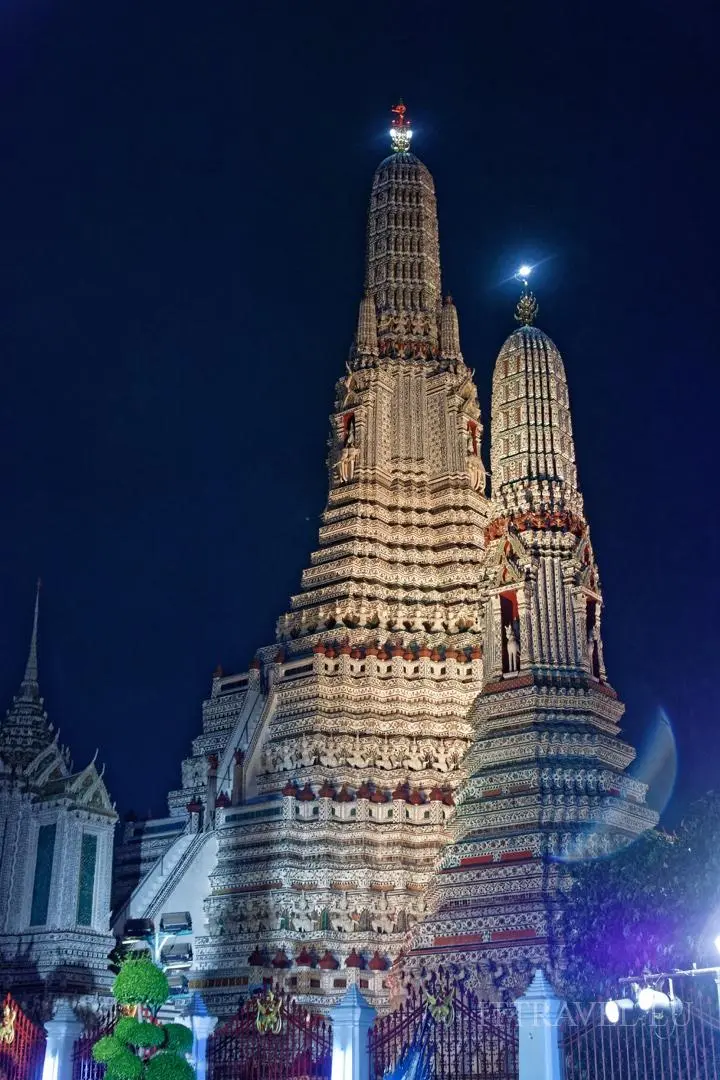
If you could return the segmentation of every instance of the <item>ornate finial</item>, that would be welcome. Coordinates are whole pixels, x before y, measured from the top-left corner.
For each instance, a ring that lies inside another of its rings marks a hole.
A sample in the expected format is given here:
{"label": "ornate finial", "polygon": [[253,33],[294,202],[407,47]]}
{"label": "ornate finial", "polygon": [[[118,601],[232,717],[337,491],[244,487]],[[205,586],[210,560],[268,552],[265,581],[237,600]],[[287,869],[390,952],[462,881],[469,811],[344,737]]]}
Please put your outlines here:
{"label": "ornate finial", "polygon": [[516,306],[514,319],[524,326],[528,326],[532,325],[537,315],[539,308],[537,300],[533,293],[526,290],[524,290]]}
{"label": "ornate finial", "polygon": [[392,107],[392,112],[396,115],[392,121],[390,133],[393,151],[399,153],[409,151],[412,136],[412,132],[409,119],[406,116],[406,107],[401,98],[397,104]]}
{"label": "ornate finial", "polygon": [[514,319],[522,325],[527,326],[532,325],[537,315],[539,307],[537,300],[533,293],[528,289],[528,280],[533,268],[532,266],[526,265],[522,265],[515,274],[515,279],[522,283],[523,290],[519,300],[516,306]]}

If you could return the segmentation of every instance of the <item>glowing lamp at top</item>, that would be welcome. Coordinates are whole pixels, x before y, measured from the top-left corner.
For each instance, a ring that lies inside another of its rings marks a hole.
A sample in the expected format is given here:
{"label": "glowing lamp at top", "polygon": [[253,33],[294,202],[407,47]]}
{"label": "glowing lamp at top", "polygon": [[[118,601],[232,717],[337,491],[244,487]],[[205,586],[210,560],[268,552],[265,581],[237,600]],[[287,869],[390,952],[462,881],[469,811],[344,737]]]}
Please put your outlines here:
{"label": "glowing lamp at top", "polygon": [[529,277],[532,272],[533,267],[529,265],[523,265],[519,267],[516,275],[518,278],[525,279]]}

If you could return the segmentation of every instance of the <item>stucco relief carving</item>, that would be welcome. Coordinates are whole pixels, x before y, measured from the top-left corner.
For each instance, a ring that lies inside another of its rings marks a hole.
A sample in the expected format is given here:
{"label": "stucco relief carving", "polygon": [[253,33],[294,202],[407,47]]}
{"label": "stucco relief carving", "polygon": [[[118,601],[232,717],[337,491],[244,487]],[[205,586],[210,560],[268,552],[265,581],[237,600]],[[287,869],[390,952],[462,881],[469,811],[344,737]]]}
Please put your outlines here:
{"label": "stucco relief carving", "polygon": [[349,767],[357,770],[376,769],[386,771],[397,770],[415,772],[426,770],[448,773],[459,769],[470,740],[455,738],[409,738],[402,736],[361,735],[358,731],[354,736],[345,734],[304,736],[297,739],[292,738],[270,743],[264,748],[261,757],[261,773],[292,772],[308,767],[316,761],[327,768]]}

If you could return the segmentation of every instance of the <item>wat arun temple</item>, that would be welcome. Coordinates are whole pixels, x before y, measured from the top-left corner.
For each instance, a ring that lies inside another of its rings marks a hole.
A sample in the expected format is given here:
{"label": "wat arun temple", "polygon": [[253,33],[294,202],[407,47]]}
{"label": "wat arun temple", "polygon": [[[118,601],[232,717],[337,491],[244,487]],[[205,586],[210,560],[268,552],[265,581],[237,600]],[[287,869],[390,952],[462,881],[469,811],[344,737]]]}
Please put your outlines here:
{"label": "wat arun temple", "polygon": [[394,109],[391,152],[376,168],[370,192],[364,286],[350,359],[339,358],[329,441],[328,494],[316,548],[270,644],[261,644],[247,671],[215,674],[201,723],[163,819],[126,822],[116,847],[112,925],[117,936],[128,941],[152,927],[163,935],[164,959],[218,1016],[228,1016],[253,988],[279,982],[302,1000],[324,1010],[354,984],[375,1007],[385,1010],[403,979],[448,963],[470,969],[486,995],[521,992],[537,964],[551,971],[562,963],[560,896],[571,860],[613,851],[655,824],[642,784],[626,772],[635,752],[619,736],[623,706],[607,678],[603,651],[601,587],[577,473],[565,364],[554,342],[536,324],[538,304],[525,283],[515,313],[516,327],[500,348],[493,375],[489,449],[471,365],[463,356],[457,309],[442,289],[436,196],[431,172],[410,150],[411,130],[403,104]]}

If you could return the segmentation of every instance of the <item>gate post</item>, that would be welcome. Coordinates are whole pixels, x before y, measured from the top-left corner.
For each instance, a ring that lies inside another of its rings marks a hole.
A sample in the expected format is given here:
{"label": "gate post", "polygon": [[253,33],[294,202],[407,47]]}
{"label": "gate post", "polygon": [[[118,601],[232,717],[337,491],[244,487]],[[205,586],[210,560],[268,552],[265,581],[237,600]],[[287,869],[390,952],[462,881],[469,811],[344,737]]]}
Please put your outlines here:
{"label": "gate post", "polygon": [[199,994],[194,994],[190,1004],[190,1023],[193,1035],[193,1044],[191,1054],[192,1064],[195,1070],[196,1080],[206,1080],[208,1068],[208,1040],[218,1022],[217,1017],[210,1015],[203,999]]}
{"label": "gate post", "polygon": [[43,1080],[72,1080],[73,1068],[73,1053],[75,1041],[83,1034],[83,1026],[66,1000],[61,999],[56,1004],[52,1019],[45,1022],[44,1027],[47,1034],[42,1076]]}
{"label": "gate post", "polygon": [[333,1039],[332,1064],[331,1080],[369,1080],[370,1073],[368,1039],[370,1028],[377,1012],[365,1000],[354,983],[331,1012]]}
{"label": "gate post", "polygon": [[514,1001],[518,1016],[519,1038],[519,1080],[562,1080],[563,1073],[559,1039],[559,1018],[565,1003],[555,995],[542,970],[538,968],[526,993]]}

